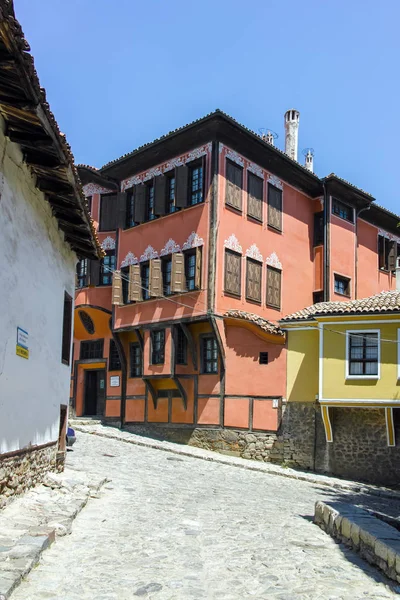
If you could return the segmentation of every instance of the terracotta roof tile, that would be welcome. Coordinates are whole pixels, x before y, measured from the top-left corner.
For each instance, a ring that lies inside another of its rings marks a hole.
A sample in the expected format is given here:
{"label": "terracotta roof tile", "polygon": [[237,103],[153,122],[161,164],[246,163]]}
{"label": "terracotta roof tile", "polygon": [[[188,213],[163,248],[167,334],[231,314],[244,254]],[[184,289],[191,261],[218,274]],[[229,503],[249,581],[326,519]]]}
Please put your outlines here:
{"label": "terracotta roof tile", "polygon": [[244,311],[231,309],[226,312],[224,316],[230,318],[241,319],[253,323],[259,327],[264,331],[268,333],[282,336],[286,336],[285,335],[284,331],[278,326],[263,318],[256,314],[250,313]]}
{"label": "terracotta roof tile", "polygon": [[376,295],[361,299],[348,301],[323,302],[315,304],[291,314],[281,319],[280,323],[284,323],[292,321],[311,320],[318,316],[324,316],[340,314],[354,314],[387,313],[400,312],[400,290],[384,291]]}

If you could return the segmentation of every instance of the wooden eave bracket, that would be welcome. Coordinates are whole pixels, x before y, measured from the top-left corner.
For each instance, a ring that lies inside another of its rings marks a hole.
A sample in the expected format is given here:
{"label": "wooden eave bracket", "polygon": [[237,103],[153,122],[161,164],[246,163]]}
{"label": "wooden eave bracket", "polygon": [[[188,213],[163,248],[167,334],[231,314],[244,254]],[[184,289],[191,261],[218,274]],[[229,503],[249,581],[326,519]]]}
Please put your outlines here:
{"label": "wooden eave bracket", "polygon": [[177,376],[173,376],[172,379],[175,383],[181,395],[185,410],[187,410],[187,394],[180,381],[178,377]]}
{"label": "wooden eave bracket", "polygon": [[198,369],[198,365],[197,352],[196,345],[194,341],[194,339],[189,329],[186,324],[180,322],[179,326],[181,327],[184,334],[187,340],[191,353],[194,369],[196,370]]}

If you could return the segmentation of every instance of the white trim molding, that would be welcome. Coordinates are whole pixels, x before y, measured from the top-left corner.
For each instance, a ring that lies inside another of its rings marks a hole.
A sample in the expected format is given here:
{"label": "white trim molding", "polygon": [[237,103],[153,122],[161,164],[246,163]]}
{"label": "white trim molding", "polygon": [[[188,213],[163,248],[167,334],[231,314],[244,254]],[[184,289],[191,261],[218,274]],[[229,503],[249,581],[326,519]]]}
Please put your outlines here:
{"label": "white trim molding", "polygon": [[382,408],[386,406],[396,406],[400,407],[400,399],[391,399],[371,398],[367,399],[363,398],[326,398],[318,400],[321,405],[327,405],[332,407],[336,406],[349,407],[365,408],[372,407],[377,407]]}
{"label": "white trim molding", "polygon": [[283,185],[281,180],[274,175],[269,175],[267,179],[267,183],[269,183],[277,188],[281,190],[283,190]]}
{"label": "white trim molding", "polygon": [[262,168],[255,164],[256,163],[249,162],[247,169],[249,171],[260,178],[264,180],[265,178],[264,172]]}
{"label": "white trim molding", "polygon": [[241,156],[236,152],[230,149],[225,146],[221,145],[222,149],[220,147],[220,153],[224,147],[226,150],[225,158],[227,158],[233,162],[244,168],[245,161],[243,157]]}
{"label": "white trim molding", "polygon": [[193,231],[189,236],[186,242],[182,245],[182,250],[186,250],[195,248],[203,245],[204,241],[197,233]]}
{"label": "white trim molding", "polygon": [[282,270],[282,265],[276,253],[272,252],[266,259],[266,265],[277,269]]}
{"label": "white trim molding", "polygon": [[158,258],[159,256],[156,250],[150,245],[148,245],[143,254],[140,257],[139,262],[143,262]]}
{"label": "white trim molding", "polygon": [[85,196],[86,198],[95,194],[111,194],[112,190],[106,188],[93,183],[88,183],[83,186],[83,192]]}
{"label": "white trim molding", "polygon": [[160,257],[163,256],[169,255],[175,253],[180,252],[181,250],[180,246],[171,238],[170,238],[160,252]]}
{"label": "white trim molding", "polygon": [[241,254],[243,253],[242,247],[239,242],[236,236],[232,233],[224,242],[224,248],[234,251]]}
{"label": "white trim molding", "polygon": [[263,257],[256,244],[254,242],[246,251],[245,256],[250,258],[259,262],[263,262]]}
{"label": "white trim molding", "polygon": [[[358,329],[356,330],[346,330],[346,349],[345,372],[345,380],[380,380],[380,366],[381,356],[380,329]],[[378,363],[377,361],[378,372],[377,374],[365,375],[354,375],[349,373],[349,358],[350,334],[363,334],[376,333],[378,341]]]}
{"label": "white trim molding", "polygon": [[121,268],[124,267],[137,264],[139,262],[137,258],[132,252],[128,252],[126,256],[122,262],[121,263]]}
{"label": "white trim molding", "polygon": [[101,246],[104,251],[116,249],[115,248],[116,244],[115,239],[109,236],[108,236],[101,242]]}

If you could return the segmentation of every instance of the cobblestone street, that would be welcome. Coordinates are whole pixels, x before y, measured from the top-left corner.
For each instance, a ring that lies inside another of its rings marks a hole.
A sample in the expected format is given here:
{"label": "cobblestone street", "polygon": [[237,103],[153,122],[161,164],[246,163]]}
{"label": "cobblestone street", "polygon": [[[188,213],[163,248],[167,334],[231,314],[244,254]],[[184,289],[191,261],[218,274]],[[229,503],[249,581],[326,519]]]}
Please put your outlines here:
{"label": "cobblestone street", "polygon": [[245,598],[291,600],[375,599],[393,598],[397,595],[386,579],[352,552],[337,544],[312,522],[315,500],[333,498],[331,490],[305,482],[177,455],[79,432],[74,451],[68,454],[69,468],[86,470],[112,480],[101,489],[98,498],[91,499],[73,523],[71,535],[59,539],[44,553],[40,564],[13,594],[12,600],[126,600],[138,597],[160,600],[186,599],[241,600]]}

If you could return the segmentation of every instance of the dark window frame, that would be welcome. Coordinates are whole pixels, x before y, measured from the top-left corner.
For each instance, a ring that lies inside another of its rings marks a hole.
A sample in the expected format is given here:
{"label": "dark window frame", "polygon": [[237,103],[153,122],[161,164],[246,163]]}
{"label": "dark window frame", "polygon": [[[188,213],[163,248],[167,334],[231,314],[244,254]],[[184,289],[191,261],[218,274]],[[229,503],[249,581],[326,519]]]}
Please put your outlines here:
{"label": "dark window frame", "polygon": [[354,208],[342,201],[337,198],[333,197],[332,200],[332,204],[331,211],[333,215],[342,219],[350,223],[354,224]]}
{"label": "dark window frame", "polygon": [[175,357],[177,365],[188,365],[187,355],[188,357],[188,345],[186,336],[179,325],[176,330],[175,349]]}
{"label": "dark window frame", "polygon": [[[175,202],[175,183],[176,185],[175,170],[165,173],[166,179],[166,214],[172,214],[179,211],[181,207],[176,207]],[[173,186],[172,184],[173,181]]]}
{"label": "dark window frame", "polygon": [[114,339],[110,339],[109,348],[109,350],[108,371],[121,371],[122,368],[117,345]]}
{"label": "dark window frame", "polygon": [[73,301],[72,297],[65,290],[64,294],[63,313],[62,336],[61,359],[62,364],[69,366],[71,359],[72,326],[72,321]]}
{"label": "dark window frame", "polygon": [[133,192],[133,188],[129,188],[126,192],[127,193],[126,206],[126,212],[125,229],[129,229],[138,225],[138,223],[134,221],[135,201],[134,193]]}
{"label": "dark window frame", "polygon": [[[189,250],[185,250],[183,254],[184,254],[184,267],[186,286],[186,292],[192,291],[196,291],[196,249],[191,249]],[[188,276],[189,269],[193,269],[193,276]],[[194,265],[189,265],[188,263],[194,258]],[[189,284],[190,281],[190,286]]]}
{"label": "dark window frame", "polygon": [[[224,293],[231,295],[238,298],[241,298],[242,292],[242,256],[239,252],[226,248],[225,247],[224,258]],[[238,291],[227,290],[227,256],[228,254],[232,255],[239,259],[239,284]]]}
{"label": "dark window frame", "polygon": [[138,342],[129,342],[129,378],[138,378],[142,377],[142,353],[140,345]]}
{"label": "dark window frame", "polygon": [[[219,370],[218,343],[215,335],[210,333],[211,334],[202,334],[200,337],[200,346],[201,368],[200,374],[213,375],[218,374]],[[214,354],[216,354],[216,359],[213,355],[211,358],[207,358],[206,354],[209,349]],[[212,348],[207,347],[210,342],[212,342]],[[210,369],[206,366],[212,364]],[[216,370],[215,367],[215,362],[216,364]]]}
{"label": "dark window frame", "polygon": [[[347,361],[348,365],[346,374],[348,378],[375,378],[379,377],[380,347],[380,337],[378,331],[353,331],[347,331]],[[362,373],[352,373],[352,367],[355,364],[362,364]],[[366,373],[366,364],[375,365],[376,367],[376,372]],[[368,349],[376,349],[376,357],[367,356],[368,352]],[[357,350],[361,350],[361,356],[355,357],[352,356],[352,350]],[[376,344],[367,344],[367,338],[376,340]],[[362,337],[362,344],[355,344],[354,341]]]}
{"label": "dark window frame", "polygon": [[[282,233],[283,231],[283,190],[274,185],[270,181],[267,184],[267,226],[273,230]],[[279,227],[272,223],[271,222],[271,208],[277,208],[273,207],[270,201],[270,190],[279,191],[280,203],[279,211],[280,213],[280,222]]]}
{"label": "dark window frame", "polygon": [[[151,262],[147,261],[140,264],[141,283],[142,287],[142,295],[143,301],[149,300],[150,298],[150,263]],[[144,275],[145,269],[146,271],[147,275]]]}
{"label": "dark window frame", "polygon": [[94,340],[82,340],[80,343],[79,360],[88,360],[97,359],[101,360],[104,359],[104,338],[99,338]]}
{"label": "dark window frame", "polygon": [[98,286],[112,286],[112,277],[113,273],[116,269],[116,254],[115,249],[105,251],[106,255],[101,259],[99,279]]}
{"label": "dark window frame", "polygon": [[[116,231],[117,227],[116,226],[112,228],[107,228],[103,227],[104,223],[102,222],[103,220],[104,214],[103,216],[104,207],[103,200],[104,198],[115,197],[115,193],[110,193],[106,194],[101,194],[100,197],[99,218],[98,232],[107,232]],[[116,203],[116,198],[115,201]]]}
{"label": "dark window frame", "polygon": [[172,255],[168,255],[161,258],[161,265],[163,284],[163,295],[166,296],[174,295],[171,289],[172,275]]}
{"label": "dark window frame", "polygon": [[163,365],[165,362],[165,329],[156,329],[150,331],[150,365]]}
{"label": "dark window frame", "polygon": [[313,291],[313,304],[316,304],[324,301],[324,294],[323,290]]}
{"label": "dark window frame", "polygon": [[[391,240],[384,235],[378,234],[378,270],[383,271],[388,273],[395,271],[397,262],[397,257],[399,256],[400,246],[395,240]],[[389,260],[390,254],[392,250],[394,244],[396,244],[395,253],[396,258],[394,267],[393,271],[390,269]]]}
{"label": "dark window frame", "polygon": [[[194,206],[203,203],[205,199],[205,195],[204,158],[202,158],[190,162],[185,165],[189,168],[188,187],[188,198],[187,207]],[[195,178],[200,180],[200,184],[195,185],[194,174],[196,170],[200,170],[200,176]]]}
{"label": "dark window frame", "polygon": [[[247,177],[247,217],[261,224],[263,223],[263,219],[264,195],[264,180],[260,177],[254,173],[248,170]],[[261,198],[257,198],[258,201],[260,201],[261,209],[261,216],[255,216],[249,212],[249,200],[250,196],[249,192],[250,188],[250,179],[258,180],[259,185],[261,182]]]}
{"label": "dark window frame", "polygon": [[321,212],[314,213],[314,220],[313,243],[314,247],[320,246],[324,244],[324,232],[323,211],[319,211]]}
{"label": "dark window frame", "polygon": [[83,258],[78,261],[76,267],[76,273],[77,283],[76,288],[81,289],[89,285],[89,259]]}
{"label": "dark window frame", "polygon": [[[334,293],[342,296],[350,298],[351,296],[351,278],[335,273],[334,274]],[[336,287],[336,283],[344,283],[346,284],[346,288],[344,292],[338,291],[337,291]]]}
{"label": "dark window frame", "polygon": [[259,354],[259,364],[262,365],[268,365],[269,359],[268,352],[266,351],[261,351]]}

